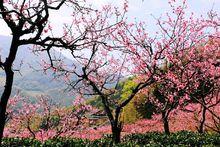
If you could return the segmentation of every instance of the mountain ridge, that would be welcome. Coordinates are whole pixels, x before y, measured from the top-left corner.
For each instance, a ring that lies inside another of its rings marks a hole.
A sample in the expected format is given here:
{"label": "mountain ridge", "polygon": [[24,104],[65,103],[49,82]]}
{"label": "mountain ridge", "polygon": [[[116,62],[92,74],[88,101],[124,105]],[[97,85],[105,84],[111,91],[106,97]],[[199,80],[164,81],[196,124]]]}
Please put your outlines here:
{"label": "mountain ridge", "polygon": [[[36,97],[42,95],[47,95],[53,98],[56,102],[63,103],[66,105],[70,105],[74,97],[64,91],[67,87],[62,80],[55,80],[53,75],[50,71],[47,75],[42,72],[34,70],[37,69],[42,69],[41,64],[40,66],[41,59],[48,60],[46,53],[34,54],[31,49],[32,49],[31,45],[26,45],[28,46],[23,46],[19,47],[15,62],[14,61],[13,69],[15,70],[19,70],[19,72],[15,71],[15,75],[12,94],[11,96],[15,95],[18,91],[19,91],[22,96],[32,97]],[[4,36],[0,35],[0,56],[2,61],[4,61],[9,51],[10,44],[11,40],[11,36]],[[0,92],[4,91],[3,90],[4,82],[5,74],[4,76],[4,72],[1,68],[0,71]],[[54,50],[53,53],[60,56],[63,59],[69,63],[73,62],[72,61],[68,59],[60,52]]]}

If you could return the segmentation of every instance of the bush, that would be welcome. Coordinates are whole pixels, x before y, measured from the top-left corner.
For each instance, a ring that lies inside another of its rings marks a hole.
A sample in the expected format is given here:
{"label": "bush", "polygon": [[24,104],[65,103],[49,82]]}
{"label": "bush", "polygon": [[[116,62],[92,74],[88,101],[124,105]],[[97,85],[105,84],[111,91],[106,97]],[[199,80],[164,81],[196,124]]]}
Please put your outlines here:
{"label": "bush", "polygon": [[124,137],[121,144],[114,145],[111,141],[111,136],[106,136],[98,140],[92,141],[80,139],[60,138],[52,139],[48,140],[43,143],[40,142],[36,140],[31,139],[15,138],[5,138],[4,137],[2,146],[5,147],[31,147],[29,146],[36,147],[82,147],[80,146],[87,147],[109,147],[113,146],[118,147],[133,147],[133,146],[137,147],[141,147],[146,146],[144,147],[173,146],[199,146],[197,147],[204,146],[211,147],[220,146],[220,135],[218,134],[200,134],[192,132],[182,131],[183,132],[172,133],[171,135],[167,135],[162,133],[155,132],[144,134],[132,134]]}
{"label": "bush", "polygon": [[41,146],[42,143],[40,141],[26,138],[4,138],[2,141],[2,147],[21,147],[25,146],[23,147],[28,147],[32,146],[33,147],[37,147]]}
{"label": "bush", "polygon": [[180,131],[182,132],[173,133],[170,135],[168,135],[161,133],[156,132],[144,134],[133,134],[129,135],[124,138],[123,137],[123,142],[129,141],[131,143],[143,146],[143,145],[148,146],[152,146],[156,145],[163,146],[220,146],[220,135],[218,134],[200,134],[192,132],[184,131]]}

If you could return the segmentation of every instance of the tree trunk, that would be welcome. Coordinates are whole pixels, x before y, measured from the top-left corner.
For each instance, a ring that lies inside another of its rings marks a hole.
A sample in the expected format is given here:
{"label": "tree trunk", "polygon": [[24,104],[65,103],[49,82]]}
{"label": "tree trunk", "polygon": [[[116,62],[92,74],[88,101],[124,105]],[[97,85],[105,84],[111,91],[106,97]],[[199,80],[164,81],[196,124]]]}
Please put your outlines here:
{"label": "tree trunk", "polygon": [[206,114],[205,116],[206,112],[206,107],[203,107],[202,112],[202,121],[201,119],[200,124],[198,132],[200,133],[204,133],[204,126],[206,118]]}
{"label": "tree trunk", "polygon": [[122,131],[121,125],[114,124],[116,125],[112,126],[112,139],[113,143],[117,144],[120,143],[121,135],[121,129]]}
{"label": "tree trunk", "polygon": [[14,73],[12,69],[12,66],[16,56],[19,44],[19,36],[14,35],[12,39],[11,48],[10,46],[9,54],[4,63],[2,63],[2,65],[4,68],[5,73],[6,77],[6,79],[3,93],[2,93],[0,101],[0,147],[2,141],[5,124],[7,116],[6,113],[7,104],[11,94],[12,88],[13,83]]}
{"label": "tree trunk", "polygon": [[6,109],[9,97],[10,97],[12,88],[13,80],[14,73],[13,72],[11,69],[11,67],[7,67],[9,68],[5,68],[6,78],[6,82],[5,87],[3,93],[1,97],[0,106],[0,143],[1,143],[3,136],[4,129],[5,123],[7,117],[6,113]]}
{"label": "tree trunk", "polygon": [[164,130],[165,134],[170,135],[169,125],[168,118],[166,115],[166,112],[162,112],[162,117],[164,128]]}

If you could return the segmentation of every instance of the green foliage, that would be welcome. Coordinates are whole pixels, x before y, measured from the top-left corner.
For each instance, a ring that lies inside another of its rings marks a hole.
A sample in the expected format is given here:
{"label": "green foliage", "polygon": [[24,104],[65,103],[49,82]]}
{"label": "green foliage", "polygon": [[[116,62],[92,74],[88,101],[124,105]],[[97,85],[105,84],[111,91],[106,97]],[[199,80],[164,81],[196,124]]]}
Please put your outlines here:
{"label": "green foliage", "polygon": [[134,134],[126,136],[123,140],[124,142],[129,141],[133,144],[139,145],[142,146],[142,145],[149,146],[219,146],[220,144],[220,135],[218,134],[200,134],[192,132],[184,131],[180,131],[182,132],[173,133],[170,135],[168,135],[156,132],[144,134]]}
{"label": "green foliage", "polygon": [[152,119],[152,117],[154,113],[155,111],[156,113],[155,105],[153,104],[149,101],[146,102],[139,105],[142,105],[142,107],[138,106],[141,108],[137,108],[141,110],[138,110],[140,113],[144,115],[143,118]]}
{"label": "green foliage", "polygon": [[[138,119],[145,118],[152,118],[152,115],[154,110],[154,106],[149,102],[147,97],[146,95],[142,93],[138,93],[131,101],[128,105],[124,107],[122,114],[121,119],[124,123],[131,123],[137,121]],[[121,97],[121,101],[125,100],[132,92],[132,90],[136,87],[137,83],[135,82],[135,78],[128,78],[124,83],[124,85],[122,91]]]}
{"label": "green foliage", "polygon": [[84,146],[89,143],[89,141],[80,139],[73,139],[61,138],[58,138],[54,139],[48,140],[42,144],[42,147],[69,147],[74,146],[79,147],[77,146],[81,147],[79,146]]}
{"label": "green foliage", "polygon": [[43,144],[39,141],[31,139],[25,138],[3,138],[2,143],[2,147],[37,147],[42,145]]}
{"label": "green foliage", "polygon": [[[133,98],[130,103],[126,105],[123,109],[121,117],[121,120],[126,123],[131,123],[136,121],[137,119],[141,118],[141,115],[140,115],[135,107],[135,102],[134,104],[135,98]],[[133,79],[134,78],[130,78],[126,80],[123,87],[121,96],[120,101],[122,101],[126,100],[131,93],[132,93],[132,91],[135,87],[137,85]]]}
{"label": "green foliage", "polygon": [[218,134],[200,134],[192,132],[182,131],[183,132],[172,133],[171,135],[167,135],[162,133],[155,132],[144,134],[133,134],[126,136],[122,139],[122,143],[116,145],[111,142],[111,137],[110,135],[106,136],[105,137],[98,140],[92,141],[80,139],[60,138],[52,139],[48,140],[43,143],[39,142],[40,141],[30,139],[12,138],[4,138],[2,144],[3,147],[13,146],[34,147],[82,147],[80,146],[89,147],[112,147],[110,146],[119,147],[146,147],[151,146],[149,147],[168,146],[185,146],[206,146],[211,147],[220,146],[220,135]]}

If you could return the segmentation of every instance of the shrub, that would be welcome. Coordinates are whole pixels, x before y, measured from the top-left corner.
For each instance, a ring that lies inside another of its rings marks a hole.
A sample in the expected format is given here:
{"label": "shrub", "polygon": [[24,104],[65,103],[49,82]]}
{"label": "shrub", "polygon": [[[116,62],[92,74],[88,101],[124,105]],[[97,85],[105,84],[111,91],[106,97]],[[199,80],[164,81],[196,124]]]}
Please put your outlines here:
{"label": "shrub", "polygon": [[182,132],[172,133],[171,135],[167,135],[162,133],[155,132],[144,134],[132,134],[125,137],[124,136],[123,142],[124,142],[128,141],[134,144],[140,145],[143,146],[141,145],[149,146],[147,145],[153,146],[155,143],[155,145],[168,146],[209,146],[219,146],[220,144],[220,135],[218,134],[200,134],[192,132],[184,131],[180,131]]}
{"label": "shrub", "polygon": [[40,141],[32,139],[26,138],[4,138],[2,141],[2,147],[21,147],[25,146],[23,147],[28,147],[32,146],[33,147],[37,147],[41,146],[42,143]]}
{"label": "shrub", "polygon": [[132,146],[139,147],[144,147],[173,146],[206,146],[211,147],[220,146],[220,135],[218,134],[200,134],[192,132],[182,131],[180,132],[170,134],[172,135],[168,135],[161,133],[155,132],[143,134],[133,134],[125,136],[122,140],[121,144],[114,145],[111,141],[111,137],[112,136],[108,135],[98,140],[92,141],[81,139],[62,138],[50,139],[42,143],[36,140],[31,139],[17,138],[4,138],[3,141],[2,146],[5,147],[15,147],[19,146],[26,147],[71,147],[82,147],[80,146],[87,147],[112,147],[110,146],[119,147],[134,147]]}

